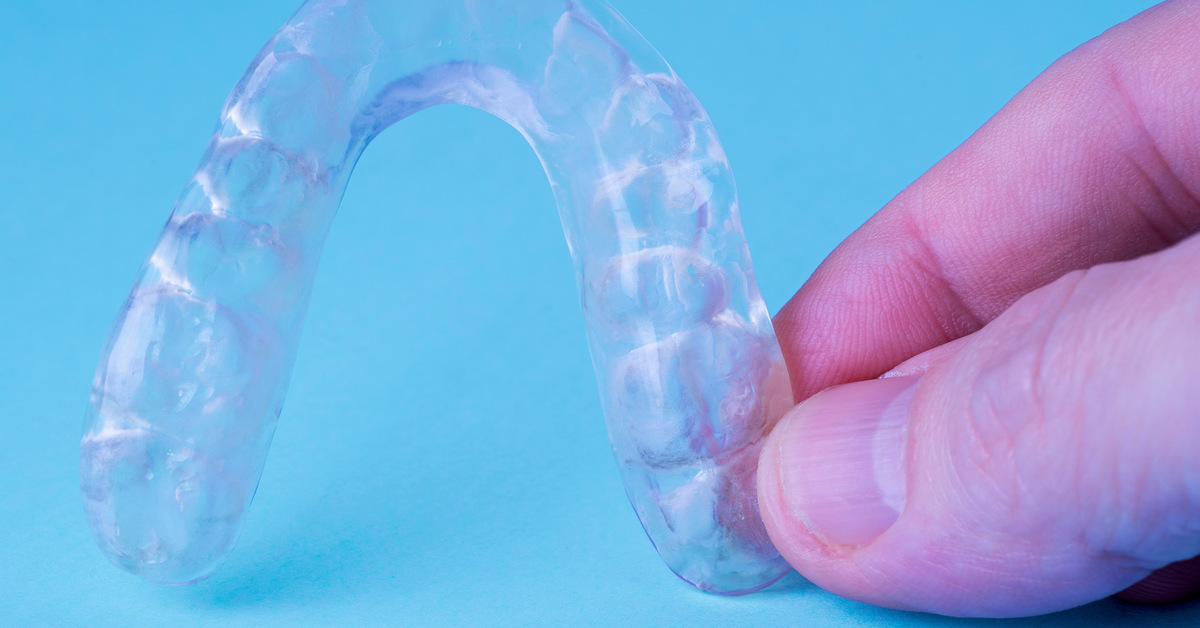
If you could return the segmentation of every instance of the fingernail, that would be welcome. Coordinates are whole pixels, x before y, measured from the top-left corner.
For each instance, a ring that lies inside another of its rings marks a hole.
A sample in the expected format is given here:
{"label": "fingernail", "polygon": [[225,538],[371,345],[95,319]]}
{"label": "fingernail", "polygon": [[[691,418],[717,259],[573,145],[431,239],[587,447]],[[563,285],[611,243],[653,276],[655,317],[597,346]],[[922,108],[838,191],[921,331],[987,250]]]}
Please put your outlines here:
{"label": "fingernail", "polygon": [[789,508],[811,531],[828,543],[840,545],[861,545],[871,542],[893,525],[904,507],[906,491],[905,460],[908,411],[920,378],[915,375],[874,380],[838,386],[820,393],[785,415],[782,435],[778,442],[782,489]]}

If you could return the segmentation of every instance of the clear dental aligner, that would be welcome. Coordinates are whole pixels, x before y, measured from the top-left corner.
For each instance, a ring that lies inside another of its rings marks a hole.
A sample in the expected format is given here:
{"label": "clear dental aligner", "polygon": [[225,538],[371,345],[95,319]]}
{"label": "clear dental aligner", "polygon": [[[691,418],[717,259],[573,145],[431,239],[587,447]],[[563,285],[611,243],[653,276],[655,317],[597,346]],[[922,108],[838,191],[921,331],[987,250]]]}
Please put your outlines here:
{"label": "clear dental aligner", "polygon": [[551,183],[573,259],[610,439],[627,493],[649,537],[672,571],[704,590],[730,594],[757,591],[789,571],[765,535],[755,502],[754,473],[762,438],[793,401],[780,351],[755,281],[737,210],[734,182],[713,126],[699,103],[647,41],[607,5],[571,0],[310,0],[265,46],[228,98],[215,133],[116,322],[98,366],[81,444],[81,482],[87,518],[103,551],[119,566],[155,582],[181,584],[205,579],[231,552],[260,477],[284,397],[321,248],[354,165],[368,143],[389,125],[429,106],[457,102],[491,112],[520,131],[537,153]]}

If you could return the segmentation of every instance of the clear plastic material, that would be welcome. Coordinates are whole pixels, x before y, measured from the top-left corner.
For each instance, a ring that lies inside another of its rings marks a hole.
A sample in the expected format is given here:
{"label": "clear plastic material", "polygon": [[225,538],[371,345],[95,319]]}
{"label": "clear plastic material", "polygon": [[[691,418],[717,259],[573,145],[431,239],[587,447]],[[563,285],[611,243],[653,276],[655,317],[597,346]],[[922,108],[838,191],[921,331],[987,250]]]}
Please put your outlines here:
{"label": "clear plastic material", "polygon": [[81,445],[81,481],[87,516],[102,549],[118,566],[160,583],[190,583],[207,577],[231,551],[260,477],[284,398],[319,254],[354,164],[370,141],[391,124],[428,106],[455,102],[485,110],[517,128],[534,148],[551,182],[574,263],[608,429],[624,485],[645,530],[672,571],[704,590],[732,594],[759,590],[788,572],[759,520],[753,477],[762,438],[793,401],[783,360],[756,284],[738,215],[733,178],[712,124],[696,99],[650,45],[609,6],[573,0],[433,0],[429,1],[313,0],[304,5],[260,52],[225,104],[217,129],[119,316],[99,363]]}

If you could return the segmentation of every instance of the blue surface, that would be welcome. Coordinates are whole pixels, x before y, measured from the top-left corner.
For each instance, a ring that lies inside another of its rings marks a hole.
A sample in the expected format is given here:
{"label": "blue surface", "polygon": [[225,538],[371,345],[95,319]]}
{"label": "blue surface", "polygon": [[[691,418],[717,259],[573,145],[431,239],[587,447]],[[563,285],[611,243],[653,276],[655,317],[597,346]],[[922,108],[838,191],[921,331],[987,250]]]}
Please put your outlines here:
{"label": "blue surface", "polygon": [[[0,477],[0,625],[356,625],[360,624],[859,625],[866,623],[957,625],[955,620],[881,610],[831,597],[794,575],[760,594],[730,599],[704,595],[682,584],[660,563],[626,501],[606,441],[569,263],[551,196],[537,161],[516,132],[480,112],[458,107],[431,109],[383,134],[361,160],[326,249],[283,419],[242,540],[227,564],[209,581],[184,589],[153,586],[112,567],[93,546],[76,489],[79,428],[101,342],[173,202],[197,162],[225,96],[260,46],[294,10],[296,0],[15,4],[0,4],[0,269]],[[767,304],[777,310],[836,243],[972,131],[1056,57],[1149,4],[1144,1],[890,3],[616,1],[617,6],[658,48],[703,102],[717,126],[738,180],[744,223]],[[1200,605],[1151,610],[1107,601],[1019,624],[1200,624]]]}

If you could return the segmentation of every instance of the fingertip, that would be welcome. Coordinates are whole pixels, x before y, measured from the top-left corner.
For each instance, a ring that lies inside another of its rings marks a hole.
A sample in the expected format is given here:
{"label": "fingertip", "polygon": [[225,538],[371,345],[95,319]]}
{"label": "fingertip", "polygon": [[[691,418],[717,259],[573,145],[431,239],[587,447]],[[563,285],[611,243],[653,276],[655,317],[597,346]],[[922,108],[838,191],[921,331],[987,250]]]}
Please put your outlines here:
{"label": "fingertip", "polygon": [[[892,491],[878,484],[879,470],[893,471],[897,464],[881,464],[877,457],[887,458],[884,462],[900,463],[890,452],[889,440],[898,446],[902,431],[889,429],[903,424],[918,377],[860,382],[828,389],[788,412],[770,434],[760,455],[757,483],[760,512],[769,537],[782,556],[805,577],[836,595],[884,606],[898,607],[879,586],[873,586],[855,561],[856,553],[895,523],[900,507],[886,496]],[[901,477],[890,478],[901,482],[895,489],[903,492]]]}
{"label": "fingertip", "polygon": [[786,413],[769,436],[761,452],[757,474],[757,489],[760,513],[769,537],[785,560],[809,579],[814,579],[814,569],[828,553],[821,541],[812,534],[800,518],[796,517],[789,505],[784,492],[782,477],[782,465],[784,434],[801,412],[800,405]]}
{"label": "fingertip", "polygon": [[767,439],[760,454],[759,464],[757,469],[756,484],[760,513],[769,536],[778,550],[790,561],[785,550],[790,549],[790,535],[784,533],[790,525],[787,516],[787,509],[784,502],[779,468],[780,464],[780,435],[797,409],[794,408],[782,417]]}

